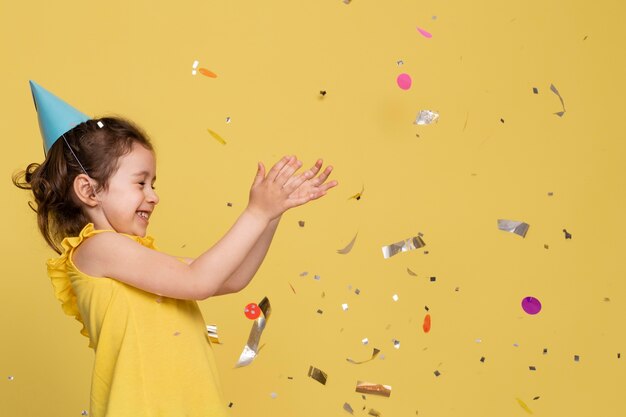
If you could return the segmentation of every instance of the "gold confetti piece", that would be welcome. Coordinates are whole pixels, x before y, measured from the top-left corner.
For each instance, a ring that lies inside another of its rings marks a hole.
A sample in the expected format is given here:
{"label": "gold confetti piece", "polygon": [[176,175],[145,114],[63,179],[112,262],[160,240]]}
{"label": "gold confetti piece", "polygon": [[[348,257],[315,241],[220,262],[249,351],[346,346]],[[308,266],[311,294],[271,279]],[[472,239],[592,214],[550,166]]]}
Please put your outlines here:
{"label": "gold confetti piece", "polygon": [[388,245],[382,247],[383,255],[385,259],[392,257],[398,253],[413,250],[422,247],[426,245],[422,238],[419,236],[415,236],[405,239],[405,240]]}
{"label": "gold confetti piece", "polygon": [[516,398],[516,399],[518,403],[524,410],[530,414],[534,414],[533,413],[529,407],[527,406],[525,402],[518,398]]}
{"label": "gold confetti piece", "polygon": [[308,376],[314,379],[319,382],[323,385],[325,385],[327,380],[327,374],[319,369],[312,366],[311,365],[308,372]]}
{"label": "gold confetti piece", "polygon": [[349,403],[345,402],[343,406],[343,409],[351,414],[354,414],[354,411]]}
{"label": "gold confetti piece", "polygon": [[294,288],[291,284],[290,282],[289,284],[294,294],[296,294],[296,292]]}
{"label": "gold confetti piece", "polygon": [[368,414],[376,417],[380,417],[381,415],[381,413],[374,409],[370,409],[368,413]]}
{"label": "gold confetti piece", "polygon": [[360,200],[361,197],[364,191],[364,186],[362,186],[362,190],[358,193],[357,193],[347,199],[351,199]]}
{"label": "gold confetti piece", "polygon": [[527,232],[529,228],[529,224],[519,221],[510,220],[502,219],[498,219],[498,227],[500,230],[509,232],[517,234],[520,236],[525,237]]}
{"label": "gold confetti piece", "polygon": [[552,84],[551,83],[550,89],[552,92],[558,96],[562,106],[562,111],[554,113],[554,114],[560,116],[558,117],[562,117],[565,113],[566,112],[563,98],[562,97],[556,87]]}
{"label": "gold confetti piece", "polygon": [[411,270],[412,269],[407,268],[407,271],[409,275],[413,276],[417,276],[417,274]]}
{"label": "gold confetti piece", "polygon": [[376,384],[368,382],[358,381],[355,391],[361,393],[373,395],[377,395],[386,397],[390,397],[392,388],[391,386],[379,384]]}
{"label": "gold confetti piece", "polygon": [[219,142],[224,145],[226,145],[226,141],[218,134],[210,129],[207,129],[208,133],[212,135],[211,136]]}
{"label": "gold confetti piece", "polygon": [[264,297],[262,301],[258,305],[262,314],[254,322],[251,329],[247,343],[244,348],[236,365],[236,367],[242,367],[250,364],[257,355],[259,350],[258,346],[260,338],[271,313],[271,308],[270,303],[267,297]]}
{"label": "gold confetti piece", "polygon": [[347,254],[351,251],[357,237],[358,233],[357,233],[352,240],[347,246],[342,249],[338,250],[337,251],[338,254]]}
{"label": "gold confetti piece", "polygon": [[[376,358],[380,352],[380,350],[376,348],[373,348],[373,352],[371,357],[369,359],[362,361],[356,361],[350,358],[347,358],[346,360],[351,363],[356,364],[362,364],[370,361]],[[363,339],[366,340],[368,339]],[[368,343],[363,343],[366,344]]]}
{"label": "gold confetti piece", "polygon": [[206,327],[208,334],[209,339],[211,343],[221,344],[220,343],[218,333],[217,325],[206,325]]}
{"label": "gold confetti piece", "polygon": [[213,78],[217,78],[217,75],[211,71],[205,68],[199,68],[198,71],[202,74],[208,77]]}

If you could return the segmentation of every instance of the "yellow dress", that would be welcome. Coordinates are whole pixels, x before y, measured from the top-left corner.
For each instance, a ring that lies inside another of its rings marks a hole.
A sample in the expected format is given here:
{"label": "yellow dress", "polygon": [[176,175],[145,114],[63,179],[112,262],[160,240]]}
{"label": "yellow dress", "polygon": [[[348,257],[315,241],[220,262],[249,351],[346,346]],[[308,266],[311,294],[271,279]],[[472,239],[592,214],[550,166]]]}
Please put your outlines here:
{"label": "yellow dress", "polygon": [[[78,236],[65,238],[62,243],[63,251],[60,257],[48,260],[48,274],[65,313],[76,318],[83,326],[81,333],[89,338],[89,345],[95,352],[90,401],[90,417],[220,417],[229,415],[220,387],[212,348],[201,312],[195,301],[168,298],[149,293],[110,278],[92,277],[78,270],[72,260],[72,254],[82,241],[105,230],[94,230],[93,223],[88,223]],[[152,237],[127,236],[146,247],[156,250]]]}

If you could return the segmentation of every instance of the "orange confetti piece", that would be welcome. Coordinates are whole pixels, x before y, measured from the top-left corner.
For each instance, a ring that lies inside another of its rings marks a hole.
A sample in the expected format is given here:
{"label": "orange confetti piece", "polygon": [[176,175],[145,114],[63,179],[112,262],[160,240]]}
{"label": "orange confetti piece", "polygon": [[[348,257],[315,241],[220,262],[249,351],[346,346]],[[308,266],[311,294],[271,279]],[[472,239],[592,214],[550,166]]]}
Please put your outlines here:
{"label": "orange confetti piece", "polygon": [[199,68],[198,71],[202,74],[208,77],[213,78],[217,78],[217,75],[211,71],[205,68]]}
{"label": "orange confetti piece", "polygon": [[431,318],[430,314],[426,314],[423,324],[423,330],[426,334],[427,333],[430,331],[431,327]]}

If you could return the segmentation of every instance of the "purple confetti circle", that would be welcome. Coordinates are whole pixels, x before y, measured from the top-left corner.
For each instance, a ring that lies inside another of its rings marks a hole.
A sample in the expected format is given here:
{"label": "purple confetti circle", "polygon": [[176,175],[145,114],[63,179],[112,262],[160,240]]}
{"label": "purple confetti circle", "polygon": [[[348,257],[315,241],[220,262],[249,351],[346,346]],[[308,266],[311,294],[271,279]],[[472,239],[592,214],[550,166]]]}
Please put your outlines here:
{"label": "purple confetti circle", "polygon": [[542,307],[541,303],[537,298],[528,296],[528,297],[523,298],[522,302],[521,304],[523,309],[527,314],[534,315],[540,312]]}

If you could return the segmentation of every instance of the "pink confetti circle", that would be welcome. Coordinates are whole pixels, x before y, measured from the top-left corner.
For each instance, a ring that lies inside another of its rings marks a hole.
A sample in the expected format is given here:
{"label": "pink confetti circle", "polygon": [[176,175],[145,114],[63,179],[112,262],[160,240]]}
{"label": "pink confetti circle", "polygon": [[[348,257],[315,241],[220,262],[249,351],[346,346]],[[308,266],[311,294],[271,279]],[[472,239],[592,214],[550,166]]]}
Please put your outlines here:
{"label": "pink confetti circle", "polygon": [[401,89],[406,90],[410,89],[412,84],[412,80],[409,74],[403,73],[402,73],[398,75],[397,80],[396,80],[398,85]]}
{"label": "pink confetti circle", "polygon": [[523,299],[521,304],[523,309],[527,314],[534,315],[540,312],[542,307],[541,302],[536,298],[528,296]]}

